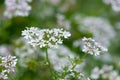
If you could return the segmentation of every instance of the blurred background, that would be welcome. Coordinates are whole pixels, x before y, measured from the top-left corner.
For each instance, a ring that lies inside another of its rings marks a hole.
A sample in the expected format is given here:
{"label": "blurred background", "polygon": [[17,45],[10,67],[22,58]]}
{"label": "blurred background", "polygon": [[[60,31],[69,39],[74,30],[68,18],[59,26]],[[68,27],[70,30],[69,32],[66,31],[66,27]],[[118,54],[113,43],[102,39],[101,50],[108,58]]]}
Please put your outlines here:
{"label": "blurred background", "polygon": [[[91,37],[93,38],[102,45],[107,48],[108,48],[108,52],[102,53],[102,55],[98,56],[96,56],[88,55],[85,59],[84,65],[82,64],[81,70],[88,76],[92,78],[94,77],[91,75],[95,67],[99,67],[99,69],[103,69],[103,66],[107,65],[107,70],[111,65],[112,67],[112,71],[116,71],[115,75],[110,78],[102,77],[106,75],[104,74],[96,80],[120,80],[120,78],[118,79],[112,79],[113,77],[117,77],[120,75],[119,70],[120,72],[120,1],[118,0],[0,0],[0,54],[1,56],[5,56],[10,54],[18,57],[18,61],[15,73],[13,77],[15,77],[15,80],[50,80],[49,78],[50,74],[47,67],[42,65],[42,63],[44,60],[44,52],[39,48],[34,49],[26,43],[24,41],[21,37],[22,37],[21,34],[22,30],[26,29],[26,27],[38,27],[41,29],[45,29],[50,28],[48,29],[57,28],[63,28],[68,31],[70,31],[72,36],[68,39],[63,41],[63,45],[61,45],[57,50],[56,48],[58,54],[62,54],[64,57],[60,58],[59,56],[57,59],[58,59],[58,63],[61,59],[66,58],[66,54],[69,55],[69,54],[82,56],[84,54],[81,49],[81,39],[84,37]],[[56,57],[55,54],[51,54],[55,52],[51,52],[50,57],[52,55],[51,60]],[[56,66],[57,65],[59,68],[58,64],[54,64],[53,63],[53,68],[57,69]],[[64,64],[64,61],[61,61],[61,64]],[[54,63],[54,59],[53,62]]]}

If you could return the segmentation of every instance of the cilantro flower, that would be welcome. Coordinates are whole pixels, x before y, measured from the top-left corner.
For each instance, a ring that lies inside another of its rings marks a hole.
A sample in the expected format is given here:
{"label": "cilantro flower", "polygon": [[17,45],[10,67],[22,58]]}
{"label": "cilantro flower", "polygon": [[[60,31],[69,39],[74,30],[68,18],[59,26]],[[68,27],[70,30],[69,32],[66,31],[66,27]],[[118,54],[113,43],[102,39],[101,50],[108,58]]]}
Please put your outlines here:
{"label": "cilantro flower", "polygon": [[57,28],[53,29],[41,29],[33,27],[29,28],[27,28],[27,29],[22,31],[22,36],[26,39],[29,44],[33,46],[33,47],[38,46],[41,48],[45,47],[49,48],[53,47],[57,47],[58,44],[62,44],[63,40],[63,38],[67,38],[71,36],[72,35],[68,32],[62,29],[55,29]]}
{"label": "cilantro flower", "polygon": [[91,38],[85,38],[85,36],[82,40],[84,45],[83,44],[83,48],[82,51],[89,54],[97,56],[98,54],[99,56],[101,52],[107,51],[107,49],[102,46],[93,39]]}
{"label": "cilantro flower", "polygon": [[16,57],[14,56],[9,55],[5,57],[0,57],[1,62],[0,65],[0,69],[2,69],[2,71],[0,73],[0,80],[3,79],[8,79],[8,74],[11,74],[9,73],[14,72],[17,61]]}

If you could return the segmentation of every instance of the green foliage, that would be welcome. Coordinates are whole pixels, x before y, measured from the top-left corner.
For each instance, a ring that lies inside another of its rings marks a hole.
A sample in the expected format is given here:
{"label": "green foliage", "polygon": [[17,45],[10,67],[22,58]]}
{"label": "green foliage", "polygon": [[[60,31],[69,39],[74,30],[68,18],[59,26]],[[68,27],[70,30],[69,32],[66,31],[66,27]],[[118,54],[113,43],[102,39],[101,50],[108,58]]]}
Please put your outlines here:
{"label": "green foliage", "polygon": [[[60,80],[61,78],[65,78],[68,74],[70,78],[66,80],[81,80],[76,77],[79,77],[81,73],[74,70],[74,69],[78,64],[82,64],[82,62],[85,62],[86,64],[83,70],[84,71],[86,76],[90,76],[91,72],[92,69],[96,66],[103,66],[103,64],[113,65],[114,66],[116,70],[120,71],[120,62],[119,64],[120,58],[119,60],[120,52],[120,25],[118,30],[115,23],[120,22],[120,12],[117,12],[113,11],[110,4],[108,5],[104,3],[103,4],[103,0],[73,0],[73,4],[72,2],[71,4],[71,0],[61,0],[60,4],[55,5],[50,2],[48,1],[50,0],[33,0],[30,4],[32,8],[30,12],[29,16],[25,17],[17,16],[10,19],[7,18],[3,15],[6,8],[5,7],[5,3],[4,5],[5,0],[0,0],[0,46],[4,45],[4,44],[12,46],[12,47],[8,50],[11,54],[16,56],[16,51],[15,53],[16,48],[20,49],[24,47],[25,43],[17,41],[21,36],[21,32],[27,27],[39,27],[40,29],[44,29],[61,28],[61,27],[66,29],[64,24],[59,25],[58,22],[57,18],[57,14],[62,14],[66,20],[70,23],[71,27],[71,28],[67,30],[70,31],[72,35],[69,39],[63,41],[63,45],[67,46],[69,49],[75,53],[75,56],[77,53],[78,57],[74,59],[73,59],[69,57],[68,59],[70,62],[72,67],[70,72],[69,66],[65,66],[63,72],[55,71],[53,67],[54,66],[51,62],[48,67],[45,63],[46,59],[43,58],[44,53],[45,55],[44,49],[42,49],[36,48],[33,53],[34,54],[27,54],[30,56],[35,58],[30,58],[29,62],[24,63],[28,66],[24,67],[20,65],[20,63],[17,64],[16,71],[13,75],[14,75],[15,80]],[[88,55],[83,55],[86,53],[83,53],[80,46],[75,47],[74,45],[73,45],[75,41],[84,37],[84,36],[89,37],[93,37],[93,34],[90,32],[82,32],[77,28],[82,26],[80,22],[79,25],[76,21],[81,22],[83,18],[86,17],[101,17],[106,19],[109,21],[116,33],[116,36],[110,41],[110,45],[108,48],[109,52],[104,54],[107,54],[111,56],[109,61],[103,59],[104,55],[99,58]],[[63,6],[67,6],[63,9],[69,8],[67,10],[63,10],[62,12],[61,7],[65,7]],[[80,19],[76,20],[74,19],[76,14],[77,15],[81,15],[76,17]],[[85,76],[81,76],[83,80],[86,80]],[[36,57],[33,57],[35,53]],[[21,58],[17,56],[19,60]],[[50,70],[51,68],[52,72],[51,74]],[[75,74],[72,77],[71,74]],[[0,70],[1,72],[1,68],[0,66]],[[102,78],[98,79],[102,80]],[[2,55],[1,52],[0,55]],[[42,56],[40,55],[43,54]],[[63,56],[58,56],[61,57]],[[25,59],[27,58],[26,56]]]}

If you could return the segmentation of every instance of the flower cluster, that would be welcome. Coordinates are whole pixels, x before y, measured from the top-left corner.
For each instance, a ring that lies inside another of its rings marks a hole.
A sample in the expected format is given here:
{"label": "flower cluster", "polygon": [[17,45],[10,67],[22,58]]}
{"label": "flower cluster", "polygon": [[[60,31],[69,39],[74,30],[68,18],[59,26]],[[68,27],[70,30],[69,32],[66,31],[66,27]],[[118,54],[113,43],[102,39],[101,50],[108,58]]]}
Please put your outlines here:
{"label": "flower cluster", "polygon": [[96,79],[95,80],[100,78],[100,77],[104,80],[108,79],[109,80],[120,80],[120,76],[116,70],[113,70],[113,66],[108,65],[104,65],[100,70],[99,67],[95,67],[92,71],[91,76],[92,79]]}
{"label": "flower cluster", "polygon": [[30,9],[31,11],[31,6],[28,5],[28,2],[31,2],[33,0],[5,0],[6,9],[4,13],[5,16],[9,18],[12,18],[14,16],[28,16],[29,14]]}
{"label": "flower cluster", "polygon": [[79,29],[81,33],[82,32],[85,33],[83,32],[88,32],[92,34],[93,38],[96,40],[102,45],[108,48],[110,45],[110,41],[115,37],[116,33],[115,31],[107,19],[100,17],[86,17],[81,20],[77,20],[81,22],[78,22],[80,25]]}
{"label": "flower cluster", "polygon": [[1,61],[0,66],[2,70],[2,72],[0,74],[0,79],[8,79],[8,73],[9,75],[12,71],[13,73],[17,62],[17,60],[15,56],[8,55],[10,56],[2,57],[0,57]]}
{"label": "flower cluster", "polygon": [[104,0],[102,1],[106,4],[111,4],[112,5],[112,9],[117,12],[120,12],[120,0]]}
{"label": "flower cluster", "polygon": [[27,41],[28,39],[28,43],[33,46],[33,47],[38,46],[41,48],[45,47],[49,48],[50,47],[57,47],[58,44],[62,44],[62,40],[63,42],[62,38],[67,38],[71,36],[71,34],[69,32],[65,31],[62,29],[50,29],[52,30],[48,29],[41,29],[33,27],[29,28],[25,29],[27,30],[22,31],[22,35]]}
{"label": "flower cluster", "polygon": [[82,51],[89,54],[97,56],[98,54],[99,56],[101,52],[106,51],[108,50],[102,46],[93,39],[91,38],[85,38],[85,37],[82,39],[83,43],[83,50]]}

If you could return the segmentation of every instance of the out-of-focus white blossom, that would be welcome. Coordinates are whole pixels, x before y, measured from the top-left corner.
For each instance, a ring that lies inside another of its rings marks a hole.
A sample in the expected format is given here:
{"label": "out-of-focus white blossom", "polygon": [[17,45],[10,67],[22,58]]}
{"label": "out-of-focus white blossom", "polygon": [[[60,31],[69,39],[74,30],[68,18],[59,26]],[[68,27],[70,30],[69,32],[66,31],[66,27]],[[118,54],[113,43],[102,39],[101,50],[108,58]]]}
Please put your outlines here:
{"label": "out-of-focus white blossom", "polygon": [[93,39],[91,38],[85,38],[85,37],[82,39],[83,43],[83,47],[82,51],[89,54],[97,56],[98,54],[99,56],[101,52],[107,51],[107,49],[102,46]]}
{"label": "out-of-focus white blossom", "polygon": [[120,12],[120,0],[112,0],[111,2],[112,8],[114,11],[119,12]]}
{"label": "out-of-focus white blossom", "polygon": [[92,33],[94,39],[100,43],[102,45],[108,48],[110,44],[110,40],[114,38],[116,34],[115,30],[114,30],[110,24],[106,19],[99,17],[88,17],[84,18],[81,18],[83,19],[76,22],[79,24],[80,24],[79,30],[84,33],[84,32],[88,32]]}
{"label": "out-of-focus white blossom", "polygon": [[120,74],[119,76],[117,71],[112,71],[111,73],[110,71],[109,80],[120,80]]}
{"label": "out-of-focus white blossom", "polygon": [[16,43],[19,43],[16,45],[22,44],[24,45],[19,46],[14,49],[16,56],[19,58],[18,63],[20,66],[24,67],[28,67],[27,64],[30,60],[31,62],[31,59],[35,59],[37,54],[37,51],[41,52],[38,50],[36,49],[38,48],[34,48],[30,45],[26,43],[28,42],[24,42],[26,41],[22,38],[20,38],[16,40]]}
{"label": "out-of-focus white blossom", "polygon": [[91,78],[94,79],[98,79],[101,73],[100,69],[97,67],[95,67],[92,71]]}
{"label": "out-of-focus white blossom", "polygon": [[103,65],[102,69],[103,71],[101,72],[107,72],[112,70],[113,68],[113,66],[109,65]]}
{"label": "out-of-focus white blossom", "polygon": [[35,46],[39,46],[40,48],[47,47],[57,47],[58,44],[62,44],[63,38],[67,38],[71,36],[71,34],[69,32],[65,31],[62,29],[50,29],[52,30],[48,29],[41,29],[33,27],[29,28],[25,29],[27,30],[22,31],[22,36],[26,39],[29,44],[35,47]]}
{"label": "out-of-focus white blossom", "polygon": [[106,4],[110,4],[112,0],[104,0],[102,1]]}
{"label": "out-of-focus white blossom", "polygon": [[5,79],[3,80],[8,79],[8,77],[6,73],[6,70],[2,70],[4,71],[0,72],[0,79]]}
{"label": "out-of-focus white blossom", "polygon": [[120,76],[117,71],[113,69],[113,66],[109,65],[103,65],[101,69],[100,69],[97,67],[94,68],[91,73],[91,79],[95,79],[96,80],[100,78],[100,79],[107,80],[105,79],[112,80],[120,80]]}
{"label": "out-of-focus white blossom", "polygon": [[8,18],[12,18],[14,16],[28,16],[29,14],[30,9],[31,11],[31,5],[30,7],[28,3],[32,1],[33,0],[5,0],[6,9],[4,13],[4,15]]}
{"label": "out-of-focus white blossom", "polygon": [[0,47],[0,54],[1,56],[5,56],[10,55],[11,51],[10,52],[10,47],[12,46],[2,45]]}
{"label": "out-of-focus white blossom", "polygon": [[120,12],[120,0],[104,0],[102,1],[106,4],[111,4],[112,8],[115,12]]}
{"label": "out-of-focus white blossom", "polygon": [[113,66],[109,65],[103,65],[101,70],[102,74],[101,75],[103,79],[104,79],[108,78],[110,73],[113,69]]}
{"label": "out-of-focus white blossom", "polygon": [[61,14],[57,14],[56,18],[57,16],[57,25],[66,29],[67,30],[69,30],[71,27],[71,25],[69,21],[65,19],[65,16]]}
{"label": "out-of-focus white blossom", "polygon": [[2,69],[2,72],[0,74],[0,79],[8,79],[7,75],[8,77],[8,73],[9,75],[12,71],[13,73],[17,62],[17,60],[15,56],[8,55],[10,56],[2,57],[0,57],[1,61],[0,65],[0,69]]}

